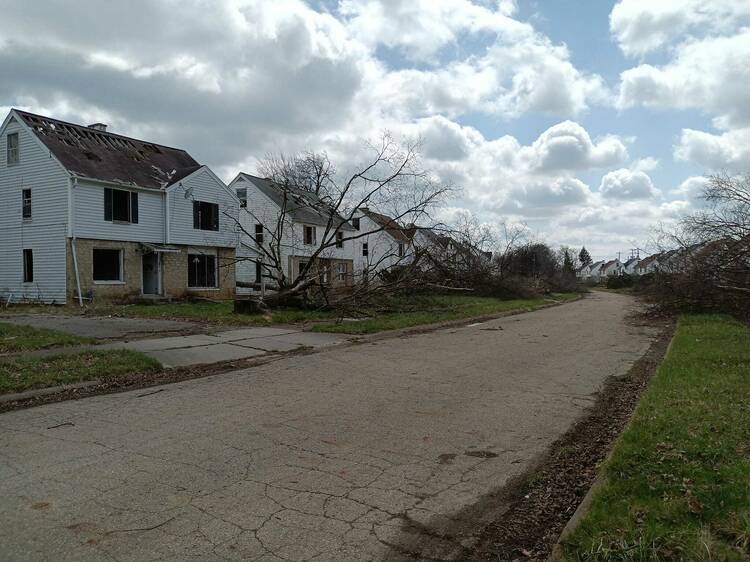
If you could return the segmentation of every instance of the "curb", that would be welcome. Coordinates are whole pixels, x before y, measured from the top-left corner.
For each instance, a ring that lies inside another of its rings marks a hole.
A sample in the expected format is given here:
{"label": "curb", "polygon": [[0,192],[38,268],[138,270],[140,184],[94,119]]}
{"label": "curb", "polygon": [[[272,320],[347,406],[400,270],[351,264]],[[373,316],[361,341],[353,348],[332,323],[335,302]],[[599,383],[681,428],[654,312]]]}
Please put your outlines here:
{"label": "curb", "polygon": [[18,393],[10,394],[0,395],[0,403],[4,403],[23,400],[31,399],[43,396],[82,389],[101,384],[99,379],[79,383],[49,387],[38,389],[34,389]]}

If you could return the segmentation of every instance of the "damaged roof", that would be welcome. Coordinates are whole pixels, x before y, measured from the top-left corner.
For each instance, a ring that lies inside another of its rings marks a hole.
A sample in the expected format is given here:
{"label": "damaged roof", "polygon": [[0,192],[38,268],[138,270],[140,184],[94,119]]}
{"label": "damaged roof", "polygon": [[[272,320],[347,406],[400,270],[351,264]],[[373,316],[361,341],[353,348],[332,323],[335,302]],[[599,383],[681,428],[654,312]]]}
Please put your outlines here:
{"label": "damaged roof", "polygon": [[202,166],[185,151],[100,130],[18,110],[14,110],[33,131],[40,140],[70,173],[79,177],[153,189],[163,189],[193,173]]}
{"label": "damaged roof", "polygon": [[[257,188],[280,208],[285,207],[285,212],[289,214],[294,221],[314,225],[327,226],[329,219],[333,216],[332,226],[341,230],[354,231],[354,227],[335,211],[331,205],[312,192],[290,186],[283,186],[270,179],[257,177],[243,172],[239,174],[253,183]],[[284,202],[286,196],[286,206]]]}
{"label": "damaged roof", "polygon": [[378,213],[364,207],[359,209],[360,211],[378,225],[391,236],[398,241],[406,243],[410,243],[410,238],[407,234],[408,230],[401,226],[398,222],[384,214]]}

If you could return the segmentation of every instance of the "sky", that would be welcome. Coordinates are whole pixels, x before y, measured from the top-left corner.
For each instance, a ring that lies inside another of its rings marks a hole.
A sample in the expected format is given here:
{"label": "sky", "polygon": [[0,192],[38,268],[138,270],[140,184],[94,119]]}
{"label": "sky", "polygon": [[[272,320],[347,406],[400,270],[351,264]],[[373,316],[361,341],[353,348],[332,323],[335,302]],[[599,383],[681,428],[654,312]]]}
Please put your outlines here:
{"label": "sky", "polygon": [[660,224],[667,226],[701,205],[699,195],[707,173],[750,171],[750,1],[746,0],[225,0],[36,1],[0,0],[0,111],[15,107],[78,123],[107,122],[110,131],[187,149],[199,162],[210,165],[227,183],[240,171],[254,172],[258,160],[270,152],[326,151],[342,173],[362,162],[364,144],[387,130],[400,139],[421,139],[424,165],[442,181],[460,188],[439,214],[446,221],[466,210],[488,225],[526,223],[534,236],[555,245],[586,246],[595,259],[628,255],[631,249],[653,250],[653,230]]}

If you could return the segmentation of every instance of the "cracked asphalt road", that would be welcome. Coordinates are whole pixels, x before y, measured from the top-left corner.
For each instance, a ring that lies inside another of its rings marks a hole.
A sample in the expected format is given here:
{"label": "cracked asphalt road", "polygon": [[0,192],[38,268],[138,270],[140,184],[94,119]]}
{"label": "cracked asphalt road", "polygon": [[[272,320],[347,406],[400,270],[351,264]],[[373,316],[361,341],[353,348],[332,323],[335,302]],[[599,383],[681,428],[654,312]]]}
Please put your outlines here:
{"label": "cracked asphalt road", "polygon": [[328,350],[312,355],[291,357],[264,366],[160,387],[60,403],[0,415],[0,559],[5,560],[320,560],[393,560],[417,545],[425,559],[461,558],[462,541],[442,539],[442,530],[478,524],[492,513],[483,508],[492,492],[523,472],[593,401],[592,395],[608,376],[623,374],[646,350],[655,334],[652,328],[631,326],[624,319],[636,304],[627,296],[596,292],[579,302],[470,326]]}

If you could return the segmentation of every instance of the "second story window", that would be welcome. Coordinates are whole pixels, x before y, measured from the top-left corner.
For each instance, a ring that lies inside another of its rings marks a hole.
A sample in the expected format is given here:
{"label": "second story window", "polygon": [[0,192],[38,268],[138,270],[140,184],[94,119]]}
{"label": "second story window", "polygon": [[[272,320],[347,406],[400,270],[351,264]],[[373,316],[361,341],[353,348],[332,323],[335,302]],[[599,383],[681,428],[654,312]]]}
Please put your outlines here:
{"label": "second story window", "polygon": [[316,228],[313,226],[303,226],[303,240],[305,245],[314,245],[316,242]]}
{"label": "second story window", "polygon": [[403,257],[404,255],[404,244],[402,243],[398,243],[398,257]]}
{"label": "second story window", "polygon": [[215,231],[219,231],[219,209],[218,204],[199,201],[193,201],[193,225],[194,229]]}
{"label": "second story window", "polygon": [[7,140],[7,165],[10,166],[18,164],[20,160],[19,145],[19,133],[12,133],[7,135],[6,142]]}
{"label": "second story window", "polygon": [[363,257],[367,257],[369,253],[368,243],[366,242],[362,244],[362,255]]}
{"label": "second story window", "polygon": [[31,189],[22,189],[22,218],[25,220],[30,220],[32,217],[32,196]]}
{"label": "second story window", "polygon": [[240,207],[242,208],[246,208],[247,206],[247,188],[237,188],[236,190],[236,194],[240,201]]}
{"label": "second story window", "polygon": [[360,230],[360,218],[353,218],[351,222],[352,222],[353,227],[357,230]]}
{"label": "second story window", "polygon": [[336,248],[343,248],[344,242],[344,236],[343,232],[337,232],[336,235]]}
{"label": "second story window", "polygon": [[104,190],[104,221],[138,224],[138,193],[125,190],[106,188]]}
{"label": "second story window", "polygon": [[264,241],[264,237],[263,226],[262,224],[255,224],[255,240],[257,245],[263,245]]}

